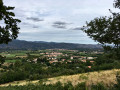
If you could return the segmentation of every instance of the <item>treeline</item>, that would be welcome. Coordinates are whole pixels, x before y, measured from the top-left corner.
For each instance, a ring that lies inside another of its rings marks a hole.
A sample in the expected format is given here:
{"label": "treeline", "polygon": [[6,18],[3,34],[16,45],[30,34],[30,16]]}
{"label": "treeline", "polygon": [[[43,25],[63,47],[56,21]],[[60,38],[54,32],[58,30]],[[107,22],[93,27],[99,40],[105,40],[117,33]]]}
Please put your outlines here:
{"label": "treeline", "polygon": [[[89,68],[84,65],[76,63],[72,64],[72,63],[65,64],[64,62],[64,64],[58,63],[54,64],[50,64],[46,62],[47,65],[39,63],[34,64],[36,63],[22,62],[19,61],[15,62],[15,64],[11,64],[9,67],[3,66],[3,68],[2,66],[3,70],[1,70],[0,75],[0,84],[14,81],[29,79],[27,80],[33,80],[47,78],[59,76],[64,75],[70,75],[80,73],[89,72],[90,70]],[[77,68],[78,67],[80,68]]]}

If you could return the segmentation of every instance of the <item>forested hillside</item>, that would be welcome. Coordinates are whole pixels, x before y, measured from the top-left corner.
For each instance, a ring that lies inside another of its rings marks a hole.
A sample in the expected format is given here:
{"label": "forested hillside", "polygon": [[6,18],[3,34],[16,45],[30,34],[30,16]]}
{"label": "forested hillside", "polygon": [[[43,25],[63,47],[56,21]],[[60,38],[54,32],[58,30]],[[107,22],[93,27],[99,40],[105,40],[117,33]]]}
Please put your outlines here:
{"label": "forested hillside", "polygon": [[91,44],[80,44],[66,43],[61,43],[49,42],[45,42],[41,41],[37,42],[36,41],[34,42],[19,40],[13,40],[13,41],[7,44],[8,45],[4,44],[0,45],[0,49],[8,49],[6,50],[10,49],[14,50],[12,49],[25,50],[32,50],[47,49],[75,49],[79,50],[77,49],[82,50],[87,50],[85,49],[89,50],[87,49],[92,50],[97,49],[101,49],[103,48],[99,45]]}

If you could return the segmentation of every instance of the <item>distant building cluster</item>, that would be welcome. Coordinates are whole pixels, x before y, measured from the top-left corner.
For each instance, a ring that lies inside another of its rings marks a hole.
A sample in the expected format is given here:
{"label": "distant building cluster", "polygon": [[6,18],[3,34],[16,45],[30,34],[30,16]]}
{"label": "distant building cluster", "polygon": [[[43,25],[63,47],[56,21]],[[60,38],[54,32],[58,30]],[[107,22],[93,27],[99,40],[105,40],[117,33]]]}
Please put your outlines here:
{"label": "distant building cluster", "polygon": [[[39,50],[40,53],[36,56],[35,55],[37,54],[34,54],[30,55],[32,54],[21,55],[17,55],[14,57],[19,58],[28,58],[27,61],[30,62],[38,63],[38,60],[43,60],[43,61],[39,61],[43,64],[44,64],[44,59],[45,60],[48,62],[50,63],[48,64],[55,64],[59,62],[60,63],[66,63],[64,64],[73,63],[86,63],[88,62],[92,64],[93,66],[95,61],[95,59],[98,57],[88,56],[88,53],[84,51],[83,52],[77,51],[79,50],[74,50],[60,49],[47,49],[45,50]],[[103,52],[92,51],[94,52],[90,52],[93,54],[99,54]],[[85,67],[92,68],[92,66],[90,66],[88,65],[88,66]]]}

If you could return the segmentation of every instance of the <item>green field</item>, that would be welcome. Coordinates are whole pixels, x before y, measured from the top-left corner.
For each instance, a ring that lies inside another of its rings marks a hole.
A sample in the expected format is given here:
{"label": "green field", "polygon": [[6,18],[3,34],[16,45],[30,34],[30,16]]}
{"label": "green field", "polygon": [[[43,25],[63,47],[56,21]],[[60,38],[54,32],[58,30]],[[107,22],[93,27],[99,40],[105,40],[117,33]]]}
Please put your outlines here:
{"label": "green field", "polygon": [[5,60],[5,62],[10,63],[15,63],[17,61],[21,61],[21,59],[18,59],[14,60]]}
{"label": "green field", "polygon": [[0,54],[0,55],[4,56],[8,58],[10,57],[21,56],[26,56],[26,53],[29,51],[22,51],[18,52],[14,51],[15,52],[4,52]]}

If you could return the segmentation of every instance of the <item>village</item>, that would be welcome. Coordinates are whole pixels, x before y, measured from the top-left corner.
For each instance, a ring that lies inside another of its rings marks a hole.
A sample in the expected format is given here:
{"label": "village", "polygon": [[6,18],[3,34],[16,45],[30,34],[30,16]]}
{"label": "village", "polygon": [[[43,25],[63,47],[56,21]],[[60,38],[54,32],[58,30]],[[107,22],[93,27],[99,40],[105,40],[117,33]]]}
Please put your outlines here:
{"label": "village", "polygon": [[[75,62],[78,63],[84,63],[91,62],[89,63],[94,64],[95,60],[97,57],[96,56],[92,56],[88,55],[90,53],[85,52],[81,52],[77,50],[71,50],[57,49],[53,50],[55,49],[51,50],[53,49],[48,49],[50,50],[45,50],[47,51],[43,53],[43,51],[41,51],[40,55],[41,56],[37,58],[33,58],[32,60],[35,64],[36,62],[37,64],[38,60],[43,59],[43,60],[47,60],[47,62],[49,62],[51,64],[61,63],[65,63],[66,64]],[[103,52],[99,52],[95,51],[97,52],[90,52],[95,55],[97,54],[101,54]],[[92,68],[92,66],[87,66],[88,68]],[[31,60],[27,60],[30,61],[31,63]],[[43,63],[42,61],[41,63]]]}
{"label": "village", "polygon": [[[83,51],[83,52],[76,50],[59,49],[58,49],[46,49],[46,50],[30,51],[15,51],[9,52],[11,51],[6,52],[2,52],[1,54],[4,58],[5,56],[5,62],[3,64],[4,66],[8,65],[7,66],[11,64],[16,62],[17,61],[25,61],[35,63],[48,64],[52,64],[54,65],[58,63],[63,64],[63,63],[66,64],[71,64],[75,63],[82,64],[80,63],[87,65],[86,67],[91,68],[92,68],[92,67],[96,61],[96,59],[98,56],[98,55],[102,54],[102,52],[96,51],[89,52]],[[77,68],[79,68],[78,66]]]}

